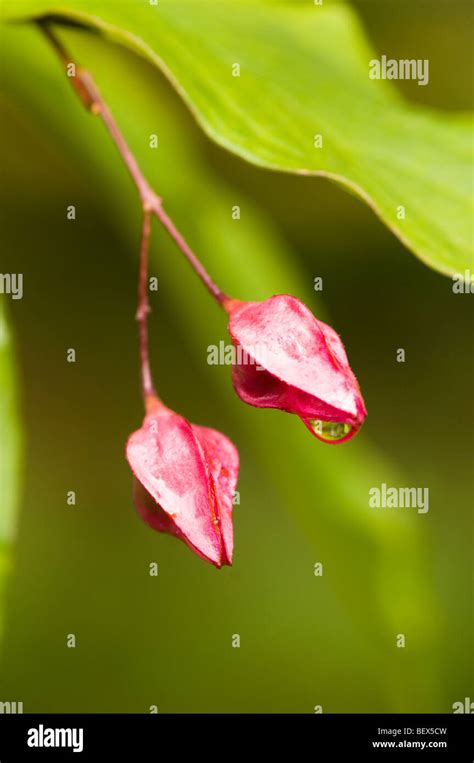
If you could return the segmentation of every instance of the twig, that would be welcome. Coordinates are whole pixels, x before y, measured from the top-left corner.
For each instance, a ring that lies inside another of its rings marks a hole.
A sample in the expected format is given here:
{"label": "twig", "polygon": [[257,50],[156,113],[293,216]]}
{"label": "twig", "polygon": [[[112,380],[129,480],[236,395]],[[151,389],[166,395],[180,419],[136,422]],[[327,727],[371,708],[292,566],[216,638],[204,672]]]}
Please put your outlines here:
{"label": "twig", "polygon": [[56,36],[47,22],[39,22],[41,28],[59,56],[66,70],[70,64],[74,63],[75,71],[75,75],[68,78],[79,97],[88,110],[101,117],[121,156],[131,175],[140,196],[144,213],[151,212],[157,217],[180,249],[212,296],[223,307],[228,300],[227,295],[219,289],[163,208],[161,199],[155,192],[147,181],[114,118],[109,108],[100,93],[90,73],[73,62],[63,45]]}
{"label": "twig", "polygon": [[[157,395],[153,383],[149,359],[148,316],[150,309],[148,295],[148,269],[152,214],[157,217],[189,262],[210,293],[222,308],[228,309],[229,299],[214,282],[163,208],[161,199],[155,192],[146,179],[113,116],[107,104],[102,97],[90,73],[74,63],[65,48],[46,21],[40,21],[39,26],[57,53],[64,66],[70,82],[83,104],[92,114],[100,116],[119,152],[130,174],[139,194],[143,212],[143,223],[141,240],[138,291],[138,305],[136,314],[139,330],[140,359],[143,399],[148,412],[162,404]],[[70,77],[68,71],[72,63],[74,67]]]}
{"label": "twig", "polygon": [[154,388],[150,366],[149,353],[148,328],[148,316],[150,309],[148,295],[148,270],[149,248],[151,229],[151,211],[144,211],[141,243],[140,250],[139,280],[138,283],[138,305],[136,314],[136,318],[139,328],[139,339],[142,385],[143,396],[146,409],[158,398]]}

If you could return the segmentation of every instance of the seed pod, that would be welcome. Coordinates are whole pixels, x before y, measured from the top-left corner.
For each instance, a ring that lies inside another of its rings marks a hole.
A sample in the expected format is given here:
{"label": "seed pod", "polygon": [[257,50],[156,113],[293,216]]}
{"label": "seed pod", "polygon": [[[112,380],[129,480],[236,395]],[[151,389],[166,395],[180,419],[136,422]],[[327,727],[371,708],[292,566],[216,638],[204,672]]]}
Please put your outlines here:
{"label": "seed pod", "polygon": [[134,498],[136,507],[143,519],[154,529],[171,534],[181,539],[202,558],[218,567],[232,564],[233,542],[233,528],[232,519],[233,497],[237,481],[239,462],[238,452],[229,439],[215,430],[194,425],[161,404],[145,417],[142,427],[130,436],[126,448],[126,456],[135,477]]}
{"label": "seed pod", "polygon": [[366,410],[357,381],[350,367],[344,347],[338,335],[331,327],[316,319],[307,307],[296,298],[288,295],[276,295],[262,302],[241,302],[237,300],[227,300],[225,306],[230,316],[229,331],[234,345],[238,351],[232,374],[233,385],[238,395],[244,402],[257,407],[275,408],[298,415],[311,432],[322,441],[329,443],[341,443],[351,438],[360,428],[366,416]]}

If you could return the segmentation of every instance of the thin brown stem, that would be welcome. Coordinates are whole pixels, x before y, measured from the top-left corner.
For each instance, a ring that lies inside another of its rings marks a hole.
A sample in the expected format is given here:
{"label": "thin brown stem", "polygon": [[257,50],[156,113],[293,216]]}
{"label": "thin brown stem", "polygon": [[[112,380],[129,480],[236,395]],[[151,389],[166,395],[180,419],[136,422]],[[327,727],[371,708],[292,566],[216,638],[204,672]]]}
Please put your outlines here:
{"label": "thin brown stem", "polygon": [[155,214],[179,248],[188,260],[195,271],[212,296],[222,306],[227,299],[227,295],[225,295],[211,278],[198,258],[194,253],[182,235],[178,230],[165,210],[161,206],[153,210]]}
{"label": "thin brown stem", "polygon": [[140,253],[139,277],[138,286],[138,305],[136,314],[139,330],[139,339],[142,385],[143,399],[148,410],[150,403],[157,399],[157,395],[154,388],[150,366],[149,353],[148,326],[148,316],[150,309],[148,295],[148,271],[149,249],[151,230],[151,211],[144,211]]}
{"label": "thin brown stem", "polygon": [[[226,294],[219,289],[163,208],[161,199],[151,187],[141,170],[110,110],[100,93],[90,73],[74,63],[61,42],[56,36],[47,22],[39,22],[41,28],[59,56],[68,74],[68,78],[79,97],[88,110],[101,117],[123,160],[126,165],[139,193],[144,213],[153,213],[160,221],[180,249],[212,296],[224,308],[229,299]],[[70,64],[74,64],[74,76],[69,75],[69,68]]]}

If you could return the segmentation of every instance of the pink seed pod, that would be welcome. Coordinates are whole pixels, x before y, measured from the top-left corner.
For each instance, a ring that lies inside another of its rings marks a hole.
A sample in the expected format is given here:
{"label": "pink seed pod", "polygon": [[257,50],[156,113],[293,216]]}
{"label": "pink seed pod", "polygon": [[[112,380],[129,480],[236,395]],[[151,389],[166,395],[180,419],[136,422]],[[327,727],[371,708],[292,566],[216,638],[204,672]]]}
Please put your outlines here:
{"label": "pink seed pod", "polygon": [[238,476],[239,458],[237,450],[228,438],[212,429],[194,425],[158,402],[145,417],[142,427],[129,437],[126,448],[126,456],[135,478],[134,497],[136,507],[142,517],[153,529],[171,534],[181,539],[200,557],[218,567],[232,564],[233,544],[233,525],[232,518],[233,498]]}
{"label": "pink seed pod", "polygon": [[331,444],[345,442],[356,434],[363,423],[367,413],[357,380],[350,367],[342,341],[331,327],[318,320],[302,302],[290,295],[277,295],[261,302],[243,302],[227,298],[224,305],[229,314],[229,330],[232,341],[237,350],[237,362],[233,365],[232,380],[236,392],[243,401],[256,407],[275,408],[298,415],[310,431],[322,441]]}

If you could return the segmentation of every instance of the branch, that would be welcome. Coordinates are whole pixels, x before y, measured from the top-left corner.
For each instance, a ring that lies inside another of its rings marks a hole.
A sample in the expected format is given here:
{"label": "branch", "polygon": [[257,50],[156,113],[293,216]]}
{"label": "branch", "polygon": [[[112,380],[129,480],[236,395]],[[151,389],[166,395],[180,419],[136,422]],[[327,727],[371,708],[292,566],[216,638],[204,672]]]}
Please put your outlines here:
{"label": "branch", "polygon": [[219,288],[212,279],[163,208],[161,199],[151,187],[141,170],[110,110],[100,93],[90,73],[74,63],[64,47],[47,22],[42,21],[38,24],[55,50],[67,71],[68,67],[73,62],[75,69],[75,76],[67,77],[82,102],[91,113],[100,116],[127,167],[139,194],[144,214],[151,213],[157,217],[180,249],[212,296],[223,308],[229,299]]}
{"label": "branch", "polygon": [[148,410],[157,402],[157,395],[153,384],[150,366],[149,355],[148,326],[148,316],[150,309],[148,295],[148,270],[149,248],[151,229],[151,211],[144,211],[141,243],[140,250],[140,259],[138,289],[138,305],[136,314],[136,318],[139,328],[139,339],[142,385],[142,389],[145,407]]}

